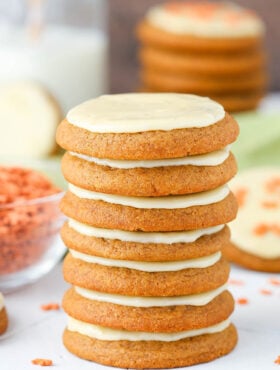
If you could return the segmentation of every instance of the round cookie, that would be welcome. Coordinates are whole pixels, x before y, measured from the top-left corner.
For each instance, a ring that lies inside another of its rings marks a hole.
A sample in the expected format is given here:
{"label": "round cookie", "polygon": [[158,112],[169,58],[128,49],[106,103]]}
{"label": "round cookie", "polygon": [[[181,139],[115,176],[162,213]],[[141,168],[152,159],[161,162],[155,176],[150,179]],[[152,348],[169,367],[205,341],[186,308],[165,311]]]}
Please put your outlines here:
{"label": "round cookie", "polygon": [[140,61],[145,69],[149,69],[171,74],[175,72],[179,75],[190,74],[208,77],[212,76],[223,77],[227,76],[232,78],[241,74],[250,74],[254,72],[262,71],[266,58],[263,51],[255,50],[232,55],[228,58],[228,54],[205,54],[174,52],[148,47],[143,47],[139,52]]}
{"label": "round cookie", "polygon": [[203,335],[171,342],[143,341],[105,341],[94,339],[66,329],[64,333],[63,340],[64,344],[69,351],[82,358],[98,362],[104,365],[128,368],[171,368],[196,364],[213,360],[230,352],[235,346],[237,342],[237,334],[235,326],[231,325],[220,333]]}
{"label": "round cookie", "polygon": [[232,237],[231,244],[227,245],[223,250],[224,255],[231,261],[253,270],[272,272],[280,272],[280,204],[279,200],[280,180],[280,169],[276,167],[256,167],[242,172],[231,182],[231,186],[239,202],[239,209],[238,218],[230,224],[232,232]]}
{"label": "round cookie", "polygon": [[164,307],[131,307],[93,300],[85,298],[77,293],[73,287],[65,293],[63,300],[63,308],[68,315],[78,320],[87,322],[93,324],[123,330],[134,331],[157,332],[176,332],[197,329],[212,326],[227,319],[232,314],[234,306],[234,300],[229,292],[225,291],[212,300],[207,305],[199,306],[184,305]]}
{"label": "round cookie", "polygon": [[132,231],[143,231],[147,232],[166,231],[176,231],[200,229],[227,223],[236,217],[237,209],[237,202],[232,192],[219,202],[200,206],[196,206],[184,208],[170,209],[142,209],[105,202],[101,200],[97,200],[81,198],[68,191],[62,200],[60,206],[62,211],[65,215],[82,223],[88,224],[96,227]]}
{"label": "round cookie", "polygon": [[8,325],[8,318],[6,309],[4,303],[4,298],[1,292],[0,295],[0,335],[4,333],[7,329]]}
{"label": "round cookie", "polygon": [[106,258],[137,261],[159,262],[185,260],[192,258],[198,258],[216,253],[229,243],[230,233],[227,225],[220,231],[210,235],[206,235],[202,236],[193,242],[187,243],[175,243],[171,244],[130,242],[112,239],[82,235],[73,228],[66,222],[62,228],[61,233],[63,241],[68,248],[82,253]]}
{"label": "round cookie", "polygon": [[[236,140],[239,132],[238,126],[235,120],[225,112],[222,106],[206,98],[185,94],[148,94],[124,94],[109,96],[104,96],[94,99],[74,108],[68,115],[66,120],[62,121],[57,131],[57,140],[60,146],[67,150],[93,157],[122,160],[148,160],[177,158],[207,153],[221,149]],[[107,106],[111,107],[110,112],[106,117]],[[95,112],[94,116],[89,112]]]}
{"label": "round cookie", "polygon": [[141,73],[141,78],[145,86],[146,86],[151,90],[161,92],[177,92],[184,93],[188,92],[193,94],[206,95],[239,94],[261,92],[265,90],[267,83],[267,77],[263,71],[259,71],[248,74],[230,77],[211,76],[187,74],[183,75],[176,72],[168,73],[161,71],[149,69],[144,69]]}
{"label": "round cookie", "polygon": [[149,296],[174,296],[195,294],[215,289],[220,286],[226,283],[229,273],[229,265],[224,259],[220,259],[216,264],[206,268],[193,268],[169,272],[147,272],[126,268],[110,267],[86,262],[74,257],[69,252],[64,261],[63,268],[64,278],[68,283],[88,289],[107,293],[146,297]]}
{"label": "round cookie", "polygon": [[264,92],[261,92],[257,93],[251,93],[230,95],[212,96],[213,99],[217,101],[224,106],[225,109],[231,112],[240,112],[244,111],[253,110],[257,108],[260,102],[264,95]]}
{"label": "round cookie", "polygon": [[70,154],[66,153],[62,160],[62,171],[66,180],[71,183],[81,188],[97,192],[133,196],[160,196],[186,194],[200,192],[216,188],[230,180],[237,173],[237,166],[234,156],[230,153],[228,158],[222,163],[218,165],[208,166],[196,166],[192,165],[180,166],[172,166],[148,168],[141,168],[121,169],[98,165]]}

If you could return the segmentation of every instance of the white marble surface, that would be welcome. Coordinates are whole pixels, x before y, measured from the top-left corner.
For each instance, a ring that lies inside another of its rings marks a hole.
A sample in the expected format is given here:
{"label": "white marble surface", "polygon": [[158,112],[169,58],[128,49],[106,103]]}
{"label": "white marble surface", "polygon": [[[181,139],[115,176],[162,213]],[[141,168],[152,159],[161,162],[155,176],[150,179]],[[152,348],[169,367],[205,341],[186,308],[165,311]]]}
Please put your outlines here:
{"label": "white marble surface", "polygon": [[[60,302],[63,294],[67,287],[62,278],[60,266],[36,284],[6,296],[6,303],[10,318],[10,326],[8,332],[0,338],[0,370],[28,370],[37,368],[30,362],[35,358],[44,358],[53,359],[54,367],[60,370],[75,370],[80,369],[87,370],[104,369],[105,367],[75,358],[64,349],[61,341],[61,337],[65,324],[65,314],[61,311],[42,311],[40,307],[43,303]],[[237,347],[230,355],[210,363],[193,367],[197,370],[204,369],[226,370],[237,369],[271,370],[278,368],[274,361],[280,353],[280,286],[274,285],[269,281],[271,277],[280,279],[280,275],[274,275],[252,272],[233,267],[231,277],[234,282],[229,284],[230,289],[236,299],[243,298],[248,299],[248,304],[244,305],[237,304],[233,319],[239,331],[239,342]],[[263,295],[260,289],[268,289],[272,295]],[[237,285],[235,281],[241,281],[243,285]]]}

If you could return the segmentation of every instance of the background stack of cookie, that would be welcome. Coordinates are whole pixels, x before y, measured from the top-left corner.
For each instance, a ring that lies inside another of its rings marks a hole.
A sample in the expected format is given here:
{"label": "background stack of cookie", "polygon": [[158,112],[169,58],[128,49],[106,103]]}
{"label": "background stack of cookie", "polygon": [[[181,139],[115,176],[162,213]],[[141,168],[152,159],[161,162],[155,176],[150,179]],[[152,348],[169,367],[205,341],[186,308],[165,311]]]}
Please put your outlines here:
{"label": "background stack of cookie", "polygon": [[237,340],[236,330],[229,320],[234,307],[232,295],[225,289],[230,267],[221,255],[221,250],[229,241],[229,229],[225,224],[235,218],[238,204],[226,184],[236,174],[236,162],[228,147],[237,138],[239,125],[224,110],[222,106],[212,100],[192,95],[168,94],[125,94],[103,96],[82,104],[71,110],[58,129],[57,141],[67,151],[62,162],[63,174],[70,185],[61,205],[62,210],[69,219],[62,229],[62,237],[70,252],[64,262],[64,277],[72,286],[64,296],[63,305],[69,320],[64,335],[64,345],[73,353],[83,358],[108,365],[129,368],[165,368],[183,366],[209,361],[226,354],[232,350]]}
{"label": "background stack of cookie", "polygon": [[200,2],[176,2],[176,1],[158,5],[150,9],[145,18],[138,26],[138,36],[141,43],[140,53],[142,87],[143,91],[193,93],[205,96],[209,96],[222,104],[229,111],[242,111],[256,108],[265,91],[267,83],[265,55],[263,43],[264,25],[260,18],[251,10],[244,9],[235,4],[227,2],[218,3]]}

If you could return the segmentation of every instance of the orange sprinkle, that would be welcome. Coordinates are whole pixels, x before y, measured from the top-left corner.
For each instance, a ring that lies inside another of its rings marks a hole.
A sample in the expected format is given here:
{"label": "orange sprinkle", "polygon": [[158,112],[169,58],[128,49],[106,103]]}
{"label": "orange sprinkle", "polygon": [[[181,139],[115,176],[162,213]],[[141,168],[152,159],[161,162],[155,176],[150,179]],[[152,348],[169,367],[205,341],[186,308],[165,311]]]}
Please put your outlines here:
{"label": "orange sprinkle", "polygon": [[240,207],[244,206],[245,202],[245,199],[247,195],[248,191],[248,189],[244,188],[240,188],[236,190],[235,189],[234,193],[237,199],[237,200],[239,207]]}
{"label": "orange sprinkle", "polygon": [[245,283],[241,280],[233,279],[229,279],[228,283],[232,285],[241,286],[245,285]]}
{"label": "orange sprinkle", "polygon": [[45,311],[55,310],[59,310],[60,309],[60,305],[57,303],[47,303],[49,304],[45,304],[41,305],[41,309]]}
{"label": "orange sprinkle", "polygon": [[236,301],[237,303],[241,305],[245,305],[249,303],[248,299],[246,298],[238,298]]}
{"label": "orange sprinkle", "polygon": [[280,192],[280,177],[276,177],[274,178],[273,178],[266,183],[266,190],[271,193]]}
{"label": "orange sprinkle", "polygon": [[267,289],[261,289],[260,292],[261,294],[265,295],[269,296],[267,295],[272,295],[272,291]]}
{"label": "orange sprinkle", "polygon": [[280,286],[280,279],[274,278],[270,278],[269,281],[270,284],[276,286]]}
{"label": "orange sprinkle", "polygon": [[262,201],[262,206],[265,208],[277,208],[278,206],[277,202],[269,201],[264,201],[263,203]]}
{"label": "orange sprinkle", "polygon": [[275,359],[274,363],[280,365],[280,355]]}
{"label": "orange sprinkle", "polygon": [[258,225],[257,225],[253,231],[255,235],[261,236],[265,234],[269,231],[269,228],[267,224],[260,224]]}
{"label": "orange sprinkle", "polygon": [[33,360],[32,359],[32,364],[42,366],[51,366],[53,365],[53,361],[49,359],[45,359],[37,358]]}

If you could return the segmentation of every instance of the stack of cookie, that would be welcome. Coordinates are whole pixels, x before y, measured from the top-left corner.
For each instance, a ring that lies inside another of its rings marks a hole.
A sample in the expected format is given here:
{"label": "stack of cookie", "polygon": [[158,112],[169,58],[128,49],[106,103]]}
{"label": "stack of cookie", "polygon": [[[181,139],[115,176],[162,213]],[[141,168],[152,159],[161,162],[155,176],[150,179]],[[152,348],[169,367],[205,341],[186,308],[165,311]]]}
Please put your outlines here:
{"label": "stack of cookie", "polygon": [[145,18],[139,25],[137,34],[141,43],[140,55],[142,88],[144,91],[193,93],[205,96],[209,96],[222,104],[229,111],[242,111],[256,108],[265,91],[267,83],[265,55],[263,43],[264,25],[260,18],[253,12],[228,2],[214,3],[196,1],[192,2],[172,2],[157,5],[149,10]]}
{"label": "stack of cookie", "polygon": [[234,348],[237,340],[236,330],[229,320],[235,304],[226,287],[230,267],[221,255],[221,250],[229,241],[229,229],[225,224],[235,218],[238,204],[226,184],[236,174],[236,162],[228,147],[238,136],[238,125],[224,110],[222,106],[212,100],[192,95],[168,94],[123,94],[102,96],[82,104],[71,110],[58,129],[57,141],[67,152],[63,158],[62,169],[70,188],[61,203],[62,210],[69,219],[62,229],[62,237],[70,252],[64,262],[64,277],[73,287],[64,295],[63,306],[70,319],[64,334],[64,343],[68,350],[82,358],[108,365],[129,368],[166,368],[184,366],[209,361],[226,354]]}

